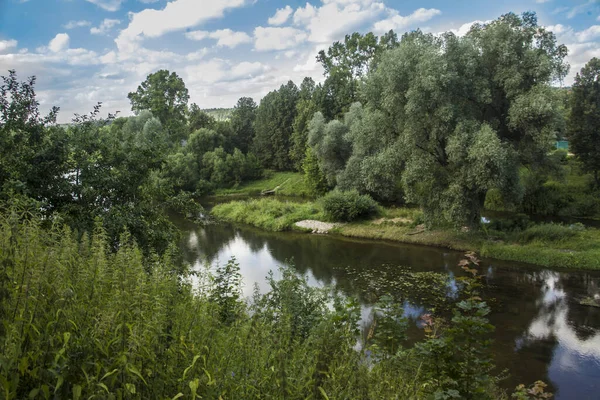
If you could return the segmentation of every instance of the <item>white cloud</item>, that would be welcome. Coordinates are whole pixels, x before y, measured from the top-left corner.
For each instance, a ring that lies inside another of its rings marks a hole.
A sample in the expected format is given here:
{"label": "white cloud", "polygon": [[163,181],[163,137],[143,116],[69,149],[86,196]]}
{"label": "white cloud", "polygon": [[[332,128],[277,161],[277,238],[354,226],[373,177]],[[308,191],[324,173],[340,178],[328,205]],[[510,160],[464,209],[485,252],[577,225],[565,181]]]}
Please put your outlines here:
{"label": "white cloud", "polygon": [[243,6],[247,0],[227,0],[209,1],[187,0],[172,0],[162,10],[146,9],[140,12],[130,14],[130,22],[128,27],[120,32],[119,37],[115,40],[120,51],[131,53],[144,38],[154,38],[159,37],[169,32],[180,30],[196,26],[201,23],[212,19],[222,17],[227,10]]}
{"label": "white cloud", "polygon": [[351,32],[367,23],[375,20],[386,11],[386,7],[381,1],[375,0],[322,0],[323,5],[320,7],[315,7],[308,3],[303,7],[298,8],[295,12],[293,18],[294,24],[308,30],[310,34],[308,39],[312,42],[319,43],[329,43],[338,39],[345,34]]}
{"label": "white cloud", "polygon": [[65,33],[58,33],[49,43],[48,48],[53,52],[59,52],[65,50],[69,47],[70,39],[69,35]]}
{"label": "white cloud", "polygon": [[551,1],[553,0],[535,0],[536,3],[541,4],[546,3]]}
{"label": "white cloud", "polygon": [[277,9],[276,13],[271,17],[268,20],[269,25],[273,25],[278,26],[284,24],[289,19],[293,12],[293,10],[288,4],[285,8],[281,9]]}
{"label": "white cloud", "polygon": [[409,15],[405,16],[400,15],[397,11],[393,10],[390,17],[384,20],[376,22],[374,25],[374,29],[375,33],[383,33],[393,29],[394,30],[401,30],[416,23],[428,21],[434,17],[440,15],[441,11],[437,9],[431,9],[419,8]]}
{"label": "white cloud", "polygon": [[207,31],[202,31],[198,30],[200,31],[194,31],[186,32],[185,35],[188,39],[193,40],[200,41],[205,39],[208,38],[210,33]]}
{"label": "white cloud", "polygon": [[222,29],[213,32],[203,31],[191,31],[186,33],[185,35],[188,39],[198,41],[204,40],[208,38],[217,40],[217,47],[225,47],[234,48],[241,44],[252,42],[252,38],[244,32],[236,32],[229,29]]}
{"label": "white cloud", "polygon": [[11,40],[13,39],[9,40],[0,40],[0,52],[6,51],[6,50],[17,47],[18,42],[15,40]]}
{"label": "white cloud", "polygon": [[236,32],[229,29],[223,29],[210,33],[209,37],[217,40],[217,46],[221,47],[226,46],[224,47],[234,48],[241,44],[246,43],[252,42],[252,38],[244,32]]}
{"label": "white cloud", "polygon": [[289,27],[258,27],[254,29],[255,49],[259,51],[284,50],[291,48],[306,41],[308,36],[307,33],[301,30]]}
{"label": "white cloud", "polygon": [[123,1],[124,0],[85,0],[96,5],[104,9],[105,10],[113,12],[119,10]]}
{"label": "white cloud", "polygon": [[105,35],[115,26],[121,23],[121,21],[117,19],[104,19],[101,24],[97,27],[93,27],[90,29],[90,33],[96,35]]}
{"label": "white cloud", "polygon": [[600,36],[600,25],[593,25],[583,31],[579,32],[576,34],[577,38],[580,42],[584,42],[596,39]]}
{"label": "white cloud", "polygon": [[68,30],[76,28],[84,27],[92,25],[90,24],[92,23],[86,20],[81,20],[77,21],[75,20],[71,20],[73,21],[69,21],[67,24],[63,25],[64,28]]}

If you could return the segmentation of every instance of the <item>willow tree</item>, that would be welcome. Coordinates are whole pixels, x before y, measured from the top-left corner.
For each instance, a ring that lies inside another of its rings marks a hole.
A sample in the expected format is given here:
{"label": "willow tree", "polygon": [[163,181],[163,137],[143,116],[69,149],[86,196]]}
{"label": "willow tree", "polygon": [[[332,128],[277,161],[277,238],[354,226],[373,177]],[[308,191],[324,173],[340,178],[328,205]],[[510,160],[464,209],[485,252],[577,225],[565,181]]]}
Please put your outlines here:
{"label": "willow tree", "polygon": [[430,225],[448,222],[477,228],[487,190],[499,189],[505,198],[518,200],[523,195],[517,172],[520,165],[537,163],[551,147],[562,117],[555,104],[556,98],[549,84],[564,76],[568,69],[564,61],[566,47],[557,45],[555,36],[538,25],[534,13],[525,13],[521,17],[510,13],[488,24],[475,25],[464,38],[448,33],[437,36],[416,31],[403,36],[398,47],[384,53],[376,68],[368,74],[363,90],[364,108],[355,117],[345,138],[350,141],[352,150],[344,169],[337,176],[338,184],[352,186],[380,197],[392,196],[400,180],[406,200],[421,206]]}

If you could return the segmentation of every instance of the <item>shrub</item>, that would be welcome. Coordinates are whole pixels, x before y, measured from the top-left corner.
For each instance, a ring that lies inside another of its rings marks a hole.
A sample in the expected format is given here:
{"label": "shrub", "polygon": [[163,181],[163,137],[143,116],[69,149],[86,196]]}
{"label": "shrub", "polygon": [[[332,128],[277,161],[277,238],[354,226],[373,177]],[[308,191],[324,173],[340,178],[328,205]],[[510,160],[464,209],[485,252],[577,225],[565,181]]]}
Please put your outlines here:
{"label": "shrub", "polygon": [[361,218],[370,216],[375,214],[377,210],[377,203],[368,195],[360,195],[356,190],[344,192],[335,190],[323,197],[322,202],[325,213],[328,217],[334,220],[349,222]]}

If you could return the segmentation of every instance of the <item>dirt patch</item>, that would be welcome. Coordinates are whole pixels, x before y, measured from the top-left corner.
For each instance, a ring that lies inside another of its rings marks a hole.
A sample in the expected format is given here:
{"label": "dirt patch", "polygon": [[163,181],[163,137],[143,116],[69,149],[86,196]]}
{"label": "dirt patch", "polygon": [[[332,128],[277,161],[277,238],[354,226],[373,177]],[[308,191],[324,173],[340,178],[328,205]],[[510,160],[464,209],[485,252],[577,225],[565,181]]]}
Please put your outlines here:
{"label": "dirt patch", "polygon": [[295,226],[306,229],[310,229],[313,233],[322,234],[326,234],[331,230],[335,228],[344,225],[337,223],[328,223],[320,221],[312,220],[304,220],[295,223]]}

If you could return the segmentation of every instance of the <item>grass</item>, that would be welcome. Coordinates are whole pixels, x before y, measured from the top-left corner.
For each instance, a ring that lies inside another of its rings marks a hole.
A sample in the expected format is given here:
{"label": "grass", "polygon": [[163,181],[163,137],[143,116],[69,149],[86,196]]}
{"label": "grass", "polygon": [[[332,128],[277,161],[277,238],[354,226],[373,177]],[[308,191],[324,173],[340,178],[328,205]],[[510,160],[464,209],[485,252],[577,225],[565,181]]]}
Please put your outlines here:
{"label": "grass", "polygon": [[215,196],[248,196],[257,195],[266,190],[272,190],[278,188],[275,195],[301,197],[311,197],[310,192],[304,181],[304,174],[297,172],[280,172],[266,171],[263,179],[245,183],[233,188],[223,189],[216,189]]}
{"label": "grass", "polygon": [[[333,230],[332,234],[350,237],[394,241],[440,247],[463,251],[475,251],[486,257],[532,264],[548,267],[586,269],[600,269],[600,230],[576,225],[543,224],[535,225],[521,232],[501,232],[495,231],[463,232],[450,229],[424,230],[417,226],[423,214],[417,209],[381,208],[379,216],[375,219],[349,223]],[[297,203],[270,198],[247,201],[238,201],[216,205],[212,212],[216,218],[230,222],[247,224],[271,231],[282,231],[295,229],[293,223],[306,219],[326,221],[326,216],[318,202]]]}
{"label": "grass", "polygon": [[309,219],[324,220],[324,215],[322,209],[318,204],[312,203],[296,203],[288,201],[282,201],[272,198],[263,198],[244,201],[235,201],[216,205],[212,210],[211,214],[218,219],[230,222],[248,224],[270,231],[282,231],[296,229],[293,223],[303,220]]}

